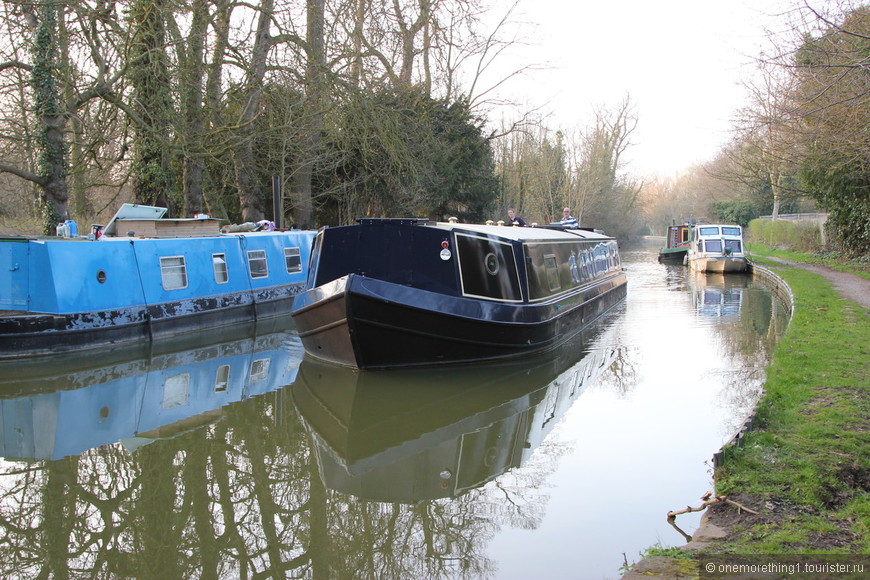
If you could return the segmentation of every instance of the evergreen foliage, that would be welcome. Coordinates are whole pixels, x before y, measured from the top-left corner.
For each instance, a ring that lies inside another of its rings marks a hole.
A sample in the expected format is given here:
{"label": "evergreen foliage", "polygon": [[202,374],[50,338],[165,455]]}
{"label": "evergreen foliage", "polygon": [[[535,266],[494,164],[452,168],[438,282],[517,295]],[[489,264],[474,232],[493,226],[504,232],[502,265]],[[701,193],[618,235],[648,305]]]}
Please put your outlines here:
{"label": "evergreen foliage", "polygon": [[719,222],[736,224],[746,227],[752,219],[759,216],[757,208],[753,203],[746,201],[716,201],[711,204],[710,209],[713,218]]}
{"label": "evergreen foliage", "polygon": [[[493,174],[494,165],[490,143],[483,133],[483,122],[473,116],[467,104],[462,101],[449,102],[432,98],[417,90],[405,91],[382,91],[372,96],[352,98],[341,108],[339,127],[329,137],[331,152],[319,163],[318,182],[323,190],[333,193],[320,203],[319,215],[327,219],[347,215],[428,217],[442,220],[452,216],[466,222],[482,221],[498,194],[497,181]],[[329,160],[340,159],[334,170]]]}

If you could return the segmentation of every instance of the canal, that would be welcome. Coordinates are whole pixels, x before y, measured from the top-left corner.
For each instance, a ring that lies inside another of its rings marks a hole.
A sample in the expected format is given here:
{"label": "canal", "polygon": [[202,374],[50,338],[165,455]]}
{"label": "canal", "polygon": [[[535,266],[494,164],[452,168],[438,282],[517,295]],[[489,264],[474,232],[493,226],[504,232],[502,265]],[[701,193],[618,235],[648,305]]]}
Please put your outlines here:
{"label": "canal", "polygon": [[622,562],[635,562],[646,547],[682,545],[698,525],[700,514],[680,515],[674,528],[666,520],[667,511],[700,504],[700,496],[712,488],[712,456],[744,423],[761,391],[768,355],[787,325],[788,313],[764,282],[745,275],[692,275],[683,266],[658,264],[655,245],[622,253],[629,280],[628,300],[547,356],[472,367],[360,373],[323,365],[305,358],[295,330],[276,320],[138,348],[0,365],[0,577],[7,578],[480,578],[619,578]]}

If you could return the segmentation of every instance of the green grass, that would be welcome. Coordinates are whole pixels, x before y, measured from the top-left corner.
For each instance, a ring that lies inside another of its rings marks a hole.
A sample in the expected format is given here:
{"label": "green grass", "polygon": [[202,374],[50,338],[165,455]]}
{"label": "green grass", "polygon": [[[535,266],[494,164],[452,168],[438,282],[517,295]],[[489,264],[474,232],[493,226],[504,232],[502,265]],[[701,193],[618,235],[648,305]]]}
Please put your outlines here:
{"label": "green grass", "polygon": [[[749,515],[736,528],[733,536],[719,545],[716,550],[752,553],[868,552],[870,520],[870,326],[865,308],[841,298],[825,278],[801,269],[768,262],[767,266],[787,281],[795,296],[796,308],[792,322],[777,347],[767,373],[764,396],[757,406],[756,427],[744,438],[742,446],[725,449],[725,463],[717,472],[717,493],[744,498],[762,509],[761,523],[753,524]],[[806,256],[753,245],[752,251],[755,256],[774,256],[796,261],[808,261]],[[843,267],[859,269],[861,264]]]}

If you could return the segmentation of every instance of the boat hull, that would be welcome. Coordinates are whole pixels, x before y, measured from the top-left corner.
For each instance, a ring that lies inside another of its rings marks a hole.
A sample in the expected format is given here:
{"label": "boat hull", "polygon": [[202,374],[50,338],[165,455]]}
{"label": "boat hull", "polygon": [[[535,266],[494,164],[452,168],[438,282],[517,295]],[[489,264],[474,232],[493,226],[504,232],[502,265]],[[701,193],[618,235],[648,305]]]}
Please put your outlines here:
{"label": "boat hull", "polygon": [[336,364],[362,369],[370,369],[478,362],[543,352],[558,345],[624,299],[626,292],[626,276],[622,271],[543,304],[506,304],[440,294],[355,274],[348,275],[301,294],[294,304],[293,316],[305,349],[313,356]]}
{"label": "boat hull", "polygon": [[748,268],[746,259],[742,257],[700,257],[688,260],[690,268],[695,271],[713,273],[736,273],[745,272]]}
{"label": "boat hull", "polygon": [[686,256],[688,251],[688,247],[684,247],[680,248],[668,248],[660,250],[658,257],[659,262],[667,262],[682,263]]}

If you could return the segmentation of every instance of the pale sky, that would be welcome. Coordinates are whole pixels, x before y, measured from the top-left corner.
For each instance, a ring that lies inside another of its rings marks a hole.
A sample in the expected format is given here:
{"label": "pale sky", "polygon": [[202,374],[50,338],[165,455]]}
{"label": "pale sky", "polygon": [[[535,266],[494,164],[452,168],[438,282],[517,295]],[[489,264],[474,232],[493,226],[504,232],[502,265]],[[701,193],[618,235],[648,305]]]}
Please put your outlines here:
{"label": "pale sky", "polygon": [[[787,12],[797,0],[523,0],[514,19],[530,23],[526,29],[527,45],[514,47],[507,64],[527,63],[549,63],[550,69],[531,72],[526,78],[513,80],[500,89],[500,95],[528,106],[539,106],[552,113],[546,124],[553,129],[582,129],[589,125],[590,116],[595,106],[615,106],[629,95],[640,121],[631,141],[635,144],[626,154],[628,171],[642,177],[657,173],[666,177],[712,158],[728,139],[734,113],[742,106],[745,92],[741,84],[755,72],[754,58],[771,47],[765,30],[783,31],[788,29]],[[830,4],[830,0],[810,0],[813,5]]]}

